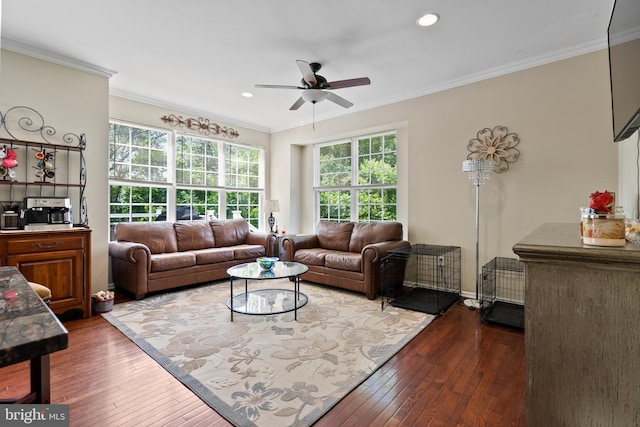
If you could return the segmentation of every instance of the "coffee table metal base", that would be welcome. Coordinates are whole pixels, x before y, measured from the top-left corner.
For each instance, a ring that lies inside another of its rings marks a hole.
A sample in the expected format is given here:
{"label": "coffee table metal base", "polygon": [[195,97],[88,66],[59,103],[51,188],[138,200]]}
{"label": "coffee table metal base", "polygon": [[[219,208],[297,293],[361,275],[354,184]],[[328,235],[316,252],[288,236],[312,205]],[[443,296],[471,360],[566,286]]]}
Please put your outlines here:
{"label": "coffee table metal base", "polygon": [[[303,293],[287,289],[259,289],[261,290],[250,291],[234,296],[232,302],[230,298],[227,302],[227,306],[235,312],[244,314],[257,315],[267,315],[284,313],[294,311],[304,306],[308,301],[308,297]],[[295,300],[297,293],[297,302]]]}
{"label": "coffee table metal base", "polygon": [[[308,297],[300,292],[300,276],[309,270],[303,263],[277,261],[271,270],[265,270],[257,263],[246,263],[231,267],[227,270],[230,280],[230,297],[227,302],[232,322],[234,312],[246,314],[267,315],[294,311],[294,320],[297,320],[297,309],[305,305],[308,301]],[[293,285],[293,289],[264,288],[253,291],[248,291],[249,281],[259,281],[288,278]],[[234,280],[244,280],[244,293],[234,296]]]}

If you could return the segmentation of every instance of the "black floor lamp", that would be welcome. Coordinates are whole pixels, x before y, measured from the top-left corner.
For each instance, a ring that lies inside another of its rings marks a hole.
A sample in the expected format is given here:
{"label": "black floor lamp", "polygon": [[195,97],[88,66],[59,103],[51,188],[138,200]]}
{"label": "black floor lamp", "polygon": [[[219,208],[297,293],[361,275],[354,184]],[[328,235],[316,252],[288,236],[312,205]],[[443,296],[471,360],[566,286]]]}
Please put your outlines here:
{"label": "black floor lamp", "polygon": [[472,309],[480,309],[479,292],[479,278],[480,274],[479,257],[479,189],[481,184],[489,178],[490,172],[494,171],[495,163],[491,160],[464,160],[462,167],[462,171],[469,173],[468,177],[476,188],[475,224],[476,230],[475,254],[476,258],[476,270],[475,274],[476,284],[476,291],[475,300],[471,299],[466,299],[463,304]]}

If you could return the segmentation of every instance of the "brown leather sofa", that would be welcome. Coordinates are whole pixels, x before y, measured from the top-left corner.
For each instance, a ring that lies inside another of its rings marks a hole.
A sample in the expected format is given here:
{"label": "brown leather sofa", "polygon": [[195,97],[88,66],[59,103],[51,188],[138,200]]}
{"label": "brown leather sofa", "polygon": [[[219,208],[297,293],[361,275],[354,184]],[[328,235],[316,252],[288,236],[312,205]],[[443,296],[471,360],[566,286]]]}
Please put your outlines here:
{"label": "brown leather sofa", "polygon": [[137,222],[117,224],[115,230],[116,240],[109,243],[113,281],[116,287],[129,291],[138,299],[142,299],[146,294],[189,285],[227,278],[226,270],[231,266],[254,261],[259,257],[272,255],[276,239],[275,235],[267,233],[250,232],[248,222],[243,219],[230,220],[163,222]]}
{"label": "brown leather sofa", "polygon": [[308,235],[288,236],[282,239],[287,261],[299,262],[308,266],[308,271],[302,275],[301,279],[364,293],[370,299],[375,299],[380,290],[380,260],[386,256],[388,250],[411,245],[403,237],[402,223],[396,222],[344,222],[320,221],[315,234]]}

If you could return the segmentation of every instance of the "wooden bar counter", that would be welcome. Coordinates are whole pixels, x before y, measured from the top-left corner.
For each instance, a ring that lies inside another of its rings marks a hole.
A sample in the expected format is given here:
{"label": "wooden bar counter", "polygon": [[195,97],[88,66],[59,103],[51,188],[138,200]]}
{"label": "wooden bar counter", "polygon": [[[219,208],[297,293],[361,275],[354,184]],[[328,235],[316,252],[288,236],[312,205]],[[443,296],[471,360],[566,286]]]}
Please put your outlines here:
{"label": "wooden bar counter", "polygon": [[525,264],[525,337],[527,426],[640,426],[640,246],[628,243],[622,247],[594,247],[582,245],[578,223],[563,224],[551,223],[542,225],[515,245],[513,250]]}
{"label": "wooden bar counter", "polygon": [[[30,286],[27,281],[15,267],[0,267],[0,367],[9,365],[30,359],[30,370],[31,392],[25,396],[11,401],[11,403],[29,403],[46,404],[50,403],[50,369],[49,354],[67,348],[68,344],[68,333],[66,329]],[[0,403],[9,403],[7,400]]]}

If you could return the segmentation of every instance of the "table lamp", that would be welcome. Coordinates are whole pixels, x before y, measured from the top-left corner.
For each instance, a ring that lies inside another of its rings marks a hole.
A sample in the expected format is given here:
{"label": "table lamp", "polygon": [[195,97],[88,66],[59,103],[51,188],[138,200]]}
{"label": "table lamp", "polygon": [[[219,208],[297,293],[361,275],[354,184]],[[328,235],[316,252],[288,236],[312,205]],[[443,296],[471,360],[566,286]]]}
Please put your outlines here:
{"label": "table lamp", "polygon": [[265,212],[269,212],[269,216],[267,220],[268,224],[270,228],[270,232],[274,233],[275,218],[273,215],[274,212],[279,212],[279,201],[277,200],[265,200],[264,206],[264,210]]}

